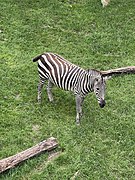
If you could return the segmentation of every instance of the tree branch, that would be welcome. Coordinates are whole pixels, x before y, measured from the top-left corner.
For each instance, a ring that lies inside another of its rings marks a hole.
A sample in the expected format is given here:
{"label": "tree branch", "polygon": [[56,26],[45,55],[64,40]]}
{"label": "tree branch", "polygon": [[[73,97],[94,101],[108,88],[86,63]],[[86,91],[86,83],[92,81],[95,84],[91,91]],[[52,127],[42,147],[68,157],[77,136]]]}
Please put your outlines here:
{"label": "tree branch", "polygon": [[110,77],[114,75],[118,75],[129,74],[135,74],[135,66],[128,66],[126,67],[119,68],[113,69],[112,69],[105,71],[101,71],[101,72],[104,78],[105,77]]}
{"label": "tree branch", "polygon": [[58,144],[55,138],[51,137],[52,138],[48,138],[48,139],[43,141],[32,147],[26,150],[16,154],[16,155],[11,156],[7,158],[0,160],[0,173],[15,166],[21,162],[26,160],[34,156],[39,154],[44,151],[50,151],[58,146]]}

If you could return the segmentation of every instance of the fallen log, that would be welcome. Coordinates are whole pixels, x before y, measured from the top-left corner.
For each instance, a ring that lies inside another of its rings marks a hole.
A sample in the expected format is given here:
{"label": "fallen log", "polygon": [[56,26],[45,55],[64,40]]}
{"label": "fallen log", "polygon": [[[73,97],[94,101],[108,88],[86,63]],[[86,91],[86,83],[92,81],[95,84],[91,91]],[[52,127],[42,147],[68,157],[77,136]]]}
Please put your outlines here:
{"label": "fallen log", "polygon": [[101,71],[102,75],[105,77],[111,77],[116,75],[131,74],[135,74],[135,66],[126,66],[128,67],[124,67],[113,69],[112,69],[105,71]]}
{"label": "fallen log", "polygon": [[50,151],[58,146],[58,144],[55,138],[53,137],[49,138],[48,139],[43,141],[32,147],[26,150],[16,154],[16,155],[11,156],[7,158],[5,158],[1,160],[0,161],[0,173],[5,171],[9,169],[14,167],[21,162],[22,162],[32,157],[34,157],[34,156],[39,154],[44,151]]}

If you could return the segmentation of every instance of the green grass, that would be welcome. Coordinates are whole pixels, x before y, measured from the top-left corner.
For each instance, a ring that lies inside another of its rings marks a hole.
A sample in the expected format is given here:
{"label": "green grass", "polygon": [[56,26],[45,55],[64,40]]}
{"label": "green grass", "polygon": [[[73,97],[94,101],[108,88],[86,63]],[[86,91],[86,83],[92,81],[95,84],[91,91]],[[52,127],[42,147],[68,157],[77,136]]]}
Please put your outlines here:
{"label": "green grass", "polygon": [[[58,140],[59,144],[57,151],[62,151],[60,156],[46,164],[48,154],[43,154],[35,158],[26,161],[19,166],[6,172],[1,174],[0,178],[6,180],[31,180],[47,179],[50,180],[58,179],[63,180],[70,179],[78,171],[77,180],[93,179],[108,180],[120,179],[121,180],[135,180],[135,84],[135,76],[131,75],[113,78],[107,81],[106,107],[102,110],[98,105],[94,94],[89,94],[84,103],[83,110],[84,114],[80,126],[76,126],[75,121],[75,107],[74,96],[69,92],[61,91],[63,90],[54,87],[55,103],[49,103],[44,88],[42,104],[40,105],[36,102],[38,77],[37,64],[32,62],[32,58],[39,54],[46,51],[58,53],[78,65],[85,68],[93,68],[101,70],[105,70],[124,66],[135,65],[135,1],[131,0],[112,0],[109,6],[103,9],[99,0],[76,0],[72,1],[68,0],[40,0],[36,1],[28,0],[0,0],[0,94],[0,159],[10,156],[28,148],[53,135]],[[36,131],[34,127],[37,127]]]}

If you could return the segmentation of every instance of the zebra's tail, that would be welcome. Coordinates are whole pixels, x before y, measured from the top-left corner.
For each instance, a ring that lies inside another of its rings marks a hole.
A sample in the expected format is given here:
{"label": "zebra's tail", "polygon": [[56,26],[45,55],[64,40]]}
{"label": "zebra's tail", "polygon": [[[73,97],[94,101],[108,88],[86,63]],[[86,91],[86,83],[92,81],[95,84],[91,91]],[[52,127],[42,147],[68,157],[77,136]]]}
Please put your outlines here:
{"label": "zebra's tail", "polygon": [[41,57],[41,55],[38,56],[33,59],[33,63],[34,62],[38,61]]}

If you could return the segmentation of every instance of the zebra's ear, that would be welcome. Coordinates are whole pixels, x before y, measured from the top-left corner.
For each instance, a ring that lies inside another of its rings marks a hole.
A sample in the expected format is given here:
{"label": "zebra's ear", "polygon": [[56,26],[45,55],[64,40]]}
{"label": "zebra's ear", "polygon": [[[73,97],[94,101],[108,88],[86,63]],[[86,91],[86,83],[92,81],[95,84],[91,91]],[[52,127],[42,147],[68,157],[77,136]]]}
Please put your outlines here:
{"label": "zebra's ear", "polygon": [[101,71],[102,76],[105,81],[111,79],[112,78],[112,74],[110,73],[106,73],[105,71]]}
{"label": "zebra's ear", "polygon": [[102,76],[105,81],[111,79],[113,77],[108,75],[107,76],[103,75]]}

